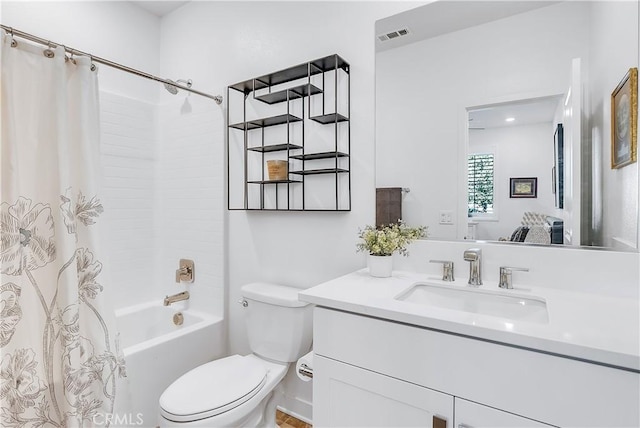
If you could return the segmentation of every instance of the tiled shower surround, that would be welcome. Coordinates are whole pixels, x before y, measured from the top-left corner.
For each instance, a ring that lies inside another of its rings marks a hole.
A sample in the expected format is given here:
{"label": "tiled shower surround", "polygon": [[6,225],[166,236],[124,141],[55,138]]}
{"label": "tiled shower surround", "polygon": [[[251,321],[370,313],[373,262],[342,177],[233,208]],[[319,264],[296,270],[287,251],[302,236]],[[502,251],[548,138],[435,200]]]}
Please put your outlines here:
{"label": "tiled shower surround", "polygon": [[[101,159],[103,167],[103,197],[109,221],[105,239],[110,255],[110,273],[116,308],[152,300],[160,301],[167,294],[173,294],[187,288],[192,294],[190,305],[204,305],[218,315],[222,315],[224,294],[222,268],[223,229],[222,225],[224,156],[221,143],[224,117],[219,106],[211,101],[182,93],[176,95],[162,94],[160,105],[107,92],[101,92]],[[175,270],[181,257],[196,261],[196,281],[190,285],[175,284]]]}

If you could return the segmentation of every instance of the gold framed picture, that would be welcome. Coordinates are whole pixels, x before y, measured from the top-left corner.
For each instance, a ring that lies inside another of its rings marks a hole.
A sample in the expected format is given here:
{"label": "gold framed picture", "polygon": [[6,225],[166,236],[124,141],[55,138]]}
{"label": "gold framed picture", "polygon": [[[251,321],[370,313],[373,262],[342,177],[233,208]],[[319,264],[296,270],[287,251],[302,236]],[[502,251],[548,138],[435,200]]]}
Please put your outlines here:
{"label": "gold framed picture", "polygon": [[611,168],[616,169],[628,165],[637,161],[637,126],[638,104],[638,68],[630,68],[622,80],[611,94]]}

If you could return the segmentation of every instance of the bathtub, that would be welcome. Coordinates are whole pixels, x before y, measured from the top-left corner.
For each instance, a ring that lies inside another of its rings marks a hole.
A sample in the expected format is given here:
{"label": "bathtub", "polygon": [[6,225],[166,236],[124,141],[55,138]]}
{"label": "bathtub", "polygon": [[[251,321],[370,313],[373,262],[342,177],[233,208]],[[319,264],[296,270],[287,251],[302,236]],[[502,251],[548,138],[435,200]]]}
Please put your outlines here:
{"label": "bathtub", "polygon": [[[191,369],[212,360],[225,356],[223,318],[190,309],[178,310],[185,305],[162,306],[162,300],[158,300],[116,310],[116,320],[120,335],[120,346],[125,356],[128,388],[119,397],[114,413],[127,420],[143,421],[136,426],[153,427],[157,426],[158,401],[161,394],[174,380]],[[179,311],[182,315],[184,320],[182,325],[175,325],[173,318]]]}

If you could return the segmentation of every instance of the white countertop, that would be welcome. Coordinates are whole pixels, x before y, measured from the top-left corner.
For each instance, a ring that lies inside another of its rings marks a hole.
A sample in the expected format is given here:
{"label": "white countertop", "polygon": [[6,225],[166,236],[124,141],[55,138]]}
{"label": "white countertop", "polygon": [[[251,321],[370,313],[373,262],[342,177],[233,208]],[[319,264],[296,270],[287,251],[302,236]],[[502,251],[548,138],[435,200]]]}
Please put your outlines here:
{"label": "white countertop", "polygon": [[479,289],[541,298],[546,301],[549,318],[549,323],[537,323],[511,320],[492,316],[446,309],[393,299],[419,281],[423,281],[448,287],[467,287],[466,280],[458,279],[454,282],[444,282],[437,276],[395,270],[391,278],[375,278],[370,276],[366,268],[299,292],[299,299],[316,305],[423,327],[464,335],[623,368],[640,371],[640,306],[638,300],[612,297],[541,287],[520,287],[514,282],[514,290],[504,290],[486,282]]}

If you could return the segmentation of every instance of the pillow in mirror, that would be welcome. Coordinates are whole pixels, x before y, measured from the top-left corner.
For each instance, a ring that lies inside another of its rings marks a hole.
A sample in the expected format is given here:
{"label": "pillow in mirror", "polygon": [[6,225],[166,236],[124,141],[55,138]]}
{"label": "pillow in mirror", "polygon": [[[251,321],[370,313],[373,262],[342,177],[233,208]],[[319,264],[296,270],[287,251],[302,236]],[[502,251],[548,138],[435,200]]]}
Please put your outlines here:
{"label": "pillow in mirror", "polygon": [[549,231],[543,226],[532,226],[529,230],[524,241],[525,243],[546,244],[550,244],[551,240]]}

